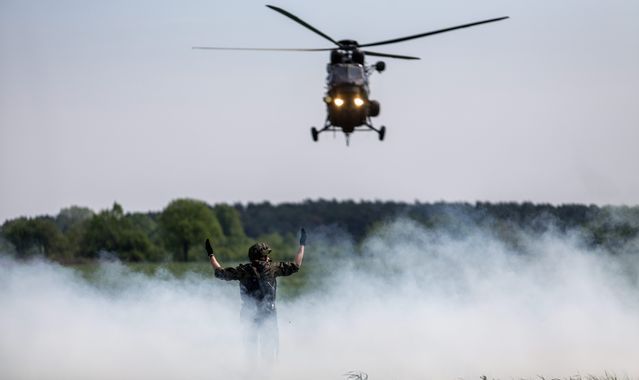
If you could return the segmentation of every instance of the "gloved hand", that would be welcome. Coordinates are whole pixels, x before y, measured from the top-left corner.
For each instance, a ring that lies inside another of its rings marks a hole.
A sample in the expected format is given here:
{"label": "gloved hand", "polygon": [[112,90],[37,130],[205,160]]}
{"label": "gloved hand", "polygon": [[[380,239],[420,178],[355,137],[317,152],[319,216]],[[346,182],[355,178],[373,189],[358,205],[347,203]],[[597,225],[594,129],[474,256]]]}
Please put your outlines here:
{"label": "gloved hand", "polygon": [[209,257],[209,258],[214,255],[213,247],[212,246],[208,238],[207,237],[205,244],[205,248],[207,253]]}
{"label": "gloved hand", "polygon": [[305,245],[306,243],[307,236],[306,232],[304,228],[301,228],[300,232],[300,236],[299,243],[301,245]]}

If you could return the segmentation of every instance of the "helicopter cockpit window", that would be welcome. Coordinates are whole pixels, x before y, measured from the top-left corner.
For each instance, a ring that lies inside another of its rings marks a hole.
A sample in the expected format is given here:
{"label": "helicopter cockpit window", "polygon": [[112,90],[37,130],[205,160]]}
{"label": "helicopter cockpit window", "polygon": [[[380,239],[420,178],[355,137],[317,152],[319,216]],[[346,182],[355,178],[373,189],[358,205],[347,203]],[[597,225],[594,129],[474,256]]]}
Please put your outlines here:
{"label": "helicopter cockpit window", "polygon": [[328,64],[328,81],[330,85],[346,84],[365,85],[366,80],[364,66],[357,64]]}

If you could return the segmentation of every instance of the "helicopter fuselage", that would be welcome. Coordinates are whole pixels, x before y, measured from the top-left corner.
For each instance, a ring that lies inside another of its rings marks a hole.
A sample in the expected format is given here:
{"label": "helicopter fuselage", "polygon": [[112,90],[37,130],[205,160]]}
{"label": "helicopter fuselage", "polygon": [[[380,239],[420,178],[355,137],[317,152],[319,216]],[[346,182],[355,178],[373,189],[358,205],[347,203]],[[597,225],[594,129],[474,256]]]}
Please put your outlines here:
{"label": "helicopter fuselage", "polygon": [[[353,132],[354,128],[361,125],[365,125],[369,116],[376,116],[371,114],[371,108],[375,108],[379,109],[379,104],[371,106],[371,102],[369,98],[368,71],[364,64],[345,59],[344,55],[338,54],[343,58],[336,60],[336,53],[331,53],[331,62],[327,66],[327,88],[324,99],[327,106],[327,118],[331,125],[342,128],[344,132],[348,133]],[[350,53],[347,57],[351,57]]]}

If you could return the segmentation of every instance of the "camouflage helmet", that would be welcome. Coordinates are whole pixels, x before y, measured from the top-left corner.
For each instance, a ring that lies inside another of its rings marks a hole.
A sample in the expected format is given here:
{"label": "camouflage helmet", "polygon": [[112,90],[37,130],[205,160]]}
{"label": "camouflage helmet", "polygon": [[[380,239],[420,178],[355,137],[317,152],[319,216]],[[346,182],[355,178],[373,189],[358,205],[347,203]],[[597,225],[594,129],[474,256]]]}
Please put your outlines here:
{"label": "camouflage helmet", "polygon": [[249,249],[248,254],[249,260],[253,261],[262,259],[265,256],[269,255],[272,251],[268,244],[263,242],[259,242],[252,245]]}

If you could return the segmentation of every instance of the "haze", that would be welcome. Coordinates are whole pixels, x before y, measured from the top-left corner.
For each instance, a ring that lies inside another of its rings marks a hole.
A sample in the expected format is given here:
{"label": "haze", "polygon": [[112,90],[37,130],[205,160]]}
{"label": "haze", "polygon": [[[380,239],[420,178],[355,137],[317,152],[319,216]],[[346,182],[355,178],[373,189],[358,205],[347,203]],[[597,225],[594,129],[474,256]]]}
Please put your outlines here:
{"label": "haze", "polygon": [[349,1],[297,2],[289,0],[273,3],[299,16],[336,39],[351,38],[365,43],[506,15],[509,20],[399,44],[380,47],[378,51],[419,56],[421,61],[386,60],[387,71],[371,78],[372,97],[381,101],[382,112],[376,123],[388,126],[387,140],[381,144],[373,134],[355,134],[348,149],[342,136],[322,135],[320,143],[312,143],[308,128],[322,124],[326,114],[322,101],[327,53],[264,53],[195,51],[191,46],[330,47],[326,41],[256,1],[112,1],[108,2],[9,0],[0,5],[0,221],[22,215],[55,214],[61,208],[76,204],[99,210],[119,201],[126,210],[160,210],[172,199],[191,196],[208,202],[295,201],[312,198],[415,200],[524,201],[561,203],[632,204],[639,203],[639,108],[636,103],[639,80],[639,3],[625,0],[507,1]]}
{"label": "haze", "polygon": [[[576,374],[602,376],[605,371],[620,378],[636,379],[639,369],[639,335],[638,260],[636,239],[616,255],[585,248],[577,233],[550,233],[521,240],[518,248],[511,247],[484,231],[468,226],[462,236],[452,236],[443,231],[426,230],[412,222],[399,220],[388,224],[363,244],[363,257],[352,253],[343,233],[327,235],[324,243],[321,235],[311,235],[302,271],[311,271],[310,284],[294,299],[281,295],[288,279],[280,279],[279,311],[280,357],[271,379],[341,379],[346,371],[359,370],[368,373],[371,379],[476,378],[484,374],[491,378],[567,378]],[[88,282],[72,269],[40,261],[16,261],[0,254],[0,368],[7,379],[142,379],[233,379],[256,378],[241,359],[242,331],[238,317],[240,301],[238,285],[195,274],[177,280],[161,268],[153,277],[133,273],[120,263],[104,263],[93,282]],[[345,253],[341,258],[324,254],[326,244]]]}

